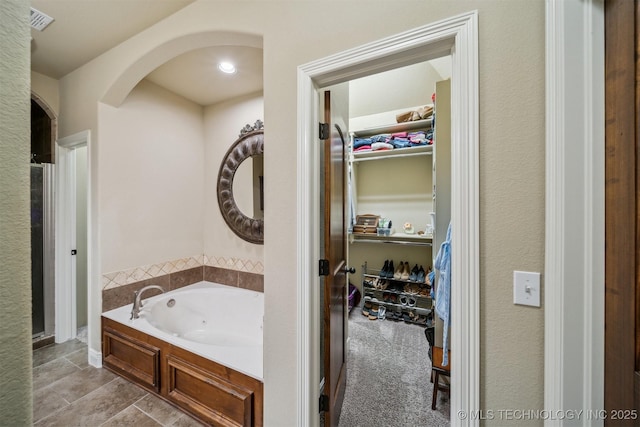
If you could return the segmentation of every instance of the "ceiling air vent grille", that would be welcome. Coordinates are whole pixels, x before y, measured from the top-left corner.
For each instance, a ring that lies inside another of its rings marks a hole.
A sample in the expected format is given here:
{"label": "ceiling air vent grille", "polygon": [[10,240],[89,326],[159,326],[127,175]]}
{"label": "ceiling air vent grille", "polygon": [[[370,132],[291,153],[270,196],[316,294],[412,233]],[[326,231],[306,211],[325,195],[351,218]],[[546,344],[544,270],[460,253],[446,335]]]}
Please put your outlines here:
{"label": "ceiling air vent grille", "polygon": [[30,21],[31,27],[39,31],[43,30],[55,19],[31,7],[30,14]]}

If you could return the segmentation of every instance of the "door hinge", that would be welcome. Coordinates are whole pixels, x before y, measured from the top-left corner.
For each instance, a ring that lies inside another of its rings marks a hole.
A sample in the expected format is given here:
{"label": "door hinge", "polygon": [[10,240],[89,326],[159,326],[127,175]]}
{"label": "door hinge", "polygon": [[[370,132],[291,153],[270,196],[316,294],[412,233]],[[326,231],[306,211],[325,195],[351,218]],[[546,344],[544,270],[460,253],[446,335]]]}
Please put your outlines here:
{"label": "door hinge", "polygon": [[319,400],[319,412],[327,412],[329,409],[329,399],[327,395],[325,394],[321,394]]}
{"label": "door hinge", "polygon": [[330,135],[330,127],[328,123],[319,123],[319,139],[324,140],[328,140]]}
{"label": "door hinge", "polygon": [[329,260],[325,259],[320,259],[319,262],[319,275],[322,276],[328,276],[329,274]]}

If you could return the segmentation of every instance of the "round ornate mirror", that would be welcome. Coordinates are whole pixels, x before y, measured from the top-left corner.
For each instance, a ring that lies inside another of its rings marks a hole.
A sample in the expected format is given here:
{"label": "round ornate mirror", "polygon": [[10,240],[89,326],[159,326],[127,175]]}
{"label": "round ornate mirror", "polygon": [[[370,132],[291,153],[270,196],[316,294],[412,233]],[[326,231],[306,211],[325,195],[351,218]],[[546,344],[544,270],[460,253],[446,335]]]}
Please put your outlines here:
{"label": "round ornate mirror", "polygon": [[[251,243],[264,244],[264,220],[251,212],[252,217],[240,210],[234,196],[234,178],[239,167],[246,159],[261,159],[264,151],[263,124],[259,119],[252,127],[248,125],[243,128],[239,137],[232,145],[224,156],[218,175],[217,188],[217,196],[219,205],[223,218],[232,231],[241,238]],[[256,185],[252,185],[249,190],[259,192],[259,196],[252,198],[258,200],[262,209],[262,176],[257,177]]]}

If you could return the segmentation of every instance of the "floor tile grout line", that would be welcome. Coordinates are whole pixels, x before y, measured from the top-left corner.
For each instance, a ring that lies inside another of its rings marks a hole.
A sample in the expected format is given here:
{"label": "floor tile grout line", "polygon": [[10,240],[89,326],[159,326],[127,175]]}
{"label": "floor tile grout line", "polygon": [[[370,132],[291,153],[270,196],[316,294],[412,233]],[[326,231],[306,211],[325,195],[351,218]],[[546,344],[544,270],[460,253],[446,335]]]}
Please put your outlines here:
{"label": "floor tile grout line", "polygon": [[98,426],[102,426],[104,425],[115,418],[122,413],[127,410],[134,405],[130,405],[126,407],[122,409],[122,410],[115,414],[113,416],[106,420]]}
{"label": "floor tile grout line", "polygon": [[70,360],[65,357],[65,361],[66,360],[70,363],[77,367],[78,369],[83,370],[84,370],[91,366],[90,365],[83,367],[74,362]]}
{"label": "floor tile grout line", "polygon": [[33,424],[35,425],[35,424],[47,419],[47,418],[51,417],[60,412],[66,409],[72,404],[69,402],[64,398],[58,395],[63,401],[67,403],[67,405],[56,410],[37,420],[33,420]]}
{"label": "floor tile grout line", "polygon": [[[188,414],[178,407],[177,407],[153,394],[148,392],[145,396],[133,403],[132,406],[134,406],[143,413],[164,427],[174,426],[177,421],[184,417],[192,419]],[[138,402],[150,396],[152,396],[157,398],[164,403],[167,403],[173,409],[174,409],[180,413],[178,418],[171,423],[170,424],[166,424],[155,418],[155,417],[136,405]]]}
{"label": "floor tile grout line", "polygon": [[[168,426],[166,424],[157,419],[152,415],[148,413],[138,406],[136,406],[136,404],[145,398],[146,398],[150,395],[148,394],[131,405],[133,406],[141,412],[156,422],[164,427],[164,426]],[[180,418],[183,414],[180,414]],[[173,405],[172,408],[174,408]]]}

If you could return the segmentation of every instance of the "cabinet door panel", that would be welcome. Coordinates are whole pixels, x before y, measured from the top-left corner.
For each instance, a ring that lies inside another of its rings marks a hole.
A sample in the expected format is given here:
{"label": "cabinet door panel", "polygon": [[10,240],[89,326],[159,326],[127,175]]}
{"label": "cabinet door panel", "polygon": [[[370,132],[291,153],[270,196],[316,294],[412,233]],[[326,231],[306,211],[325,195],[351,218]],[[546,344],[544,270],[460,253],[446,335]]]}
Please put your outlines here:
{"label": "cabinet door panel", "polygon": [[134,339],[121,334],[109,328],[105,328],[103,332],[103,343],[104,365],[108,368],[144,387],[158,393],[160,389],[160,349],[149,344]]}
{"label": "cabinet door panel", "polygon": [[168,383],[168,400],[197,414],[202,419],[214,425],[229,426],[250,426],[254,409],[253,401],[254,395],[252,390],[232,384],[223,378],[203,370],[188,362],[169,355],[167,359]]}

